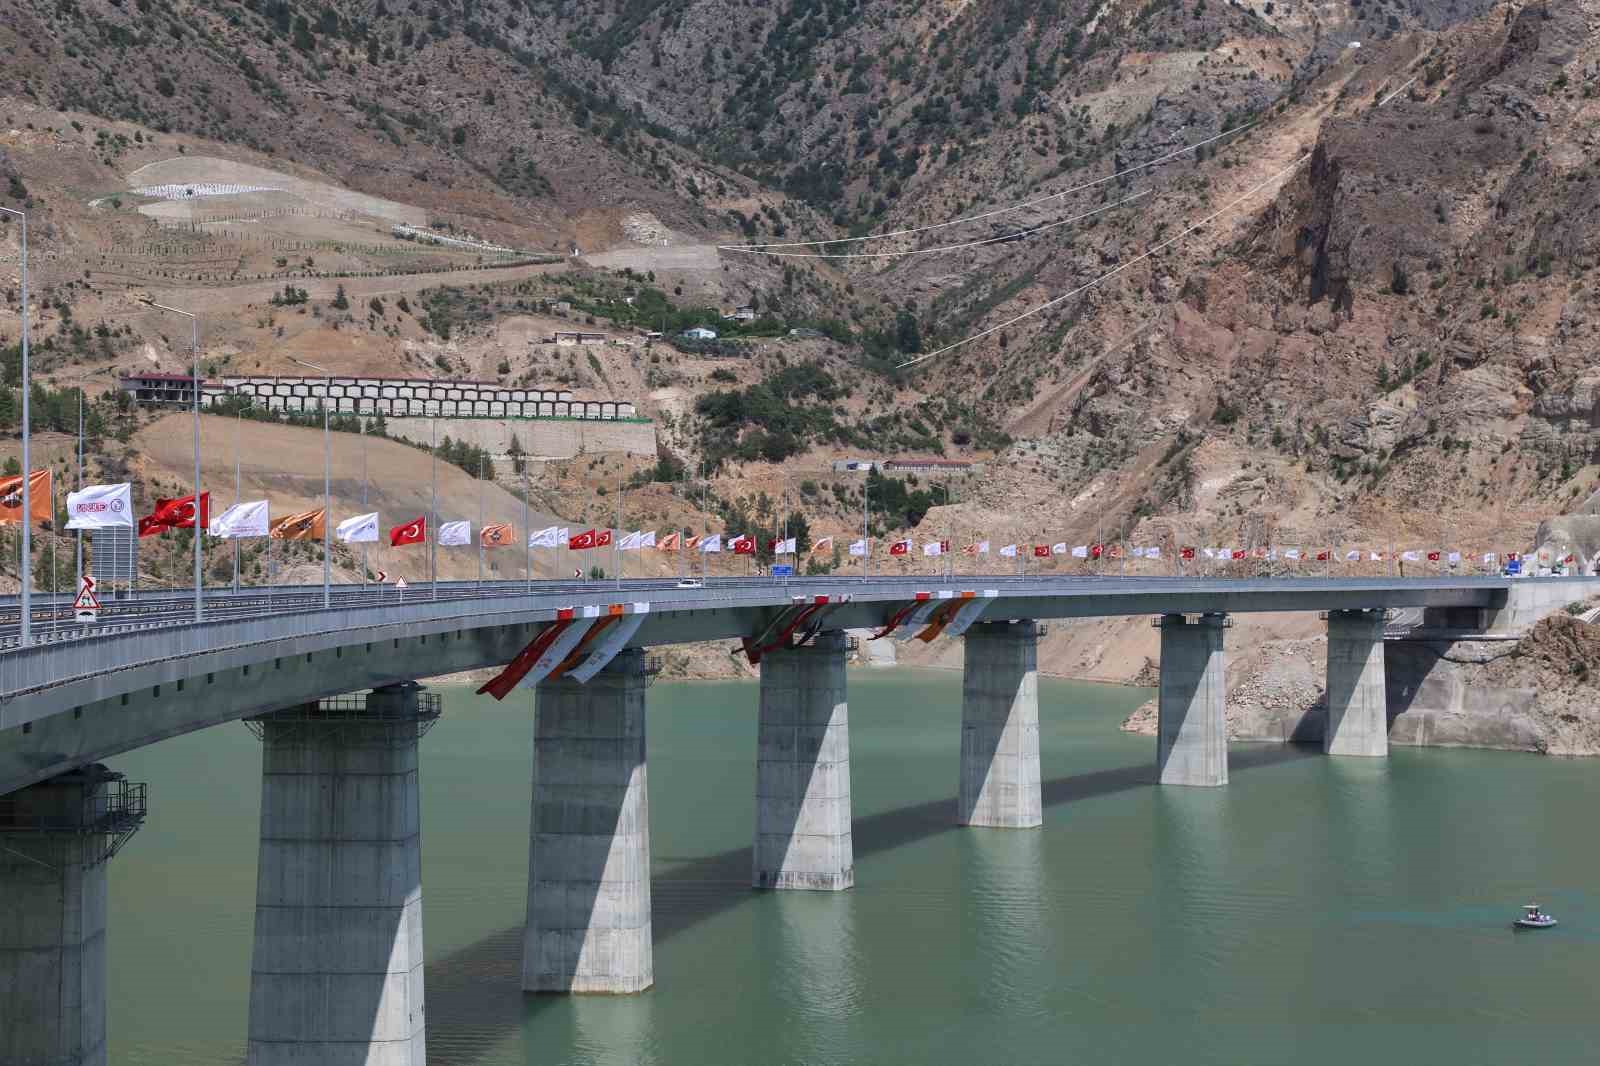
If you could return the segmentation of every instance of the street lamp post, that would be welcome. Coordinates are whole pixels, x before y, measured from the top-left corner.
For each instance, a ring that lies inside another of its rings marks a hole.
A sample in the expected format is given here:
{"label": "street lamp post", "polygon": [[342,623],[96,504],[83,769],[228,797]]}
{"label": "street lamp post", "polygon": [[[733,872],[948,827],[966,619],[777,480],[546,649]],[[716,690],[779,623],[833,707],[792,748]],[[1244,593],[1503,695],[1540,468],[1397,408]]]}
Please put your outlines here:
{"label": "street lamp post", "polygon": [[204,525],[202,521],[202,498],[200,444],[200,400],[201,384],[198,359],[198,316],[194,313],[168,306],[146,299],[144,303],[151,307],[188,318],[191,323],[193,454],[194,458],[193,539],[194,617],[197,623],[203,621],[202,588],[202,565]]}
{"label": "street lamp post", "polygon": [[329,402],[331,398],[331,372],[321,366],[290,356],[290,361],[313,370],[323,373],[325,378],[324,393],[321,402],[324,426],[324,531],[323,604],[325,608],[331,606],[331,444],[329,421]]}
{"label": "street lamp post", "polygon": [[30,463],[31,458],[29,293],[28,276],[27,215],[24,211],[0,206],[0,212],[17,217],[21,223],[20,253],[21,319],[21,350],[22,434],[21,457],[22,473],[21,504],[22,524],[19,573],[20,589],[20,643],[25,646],[31,642],[31,506]]}

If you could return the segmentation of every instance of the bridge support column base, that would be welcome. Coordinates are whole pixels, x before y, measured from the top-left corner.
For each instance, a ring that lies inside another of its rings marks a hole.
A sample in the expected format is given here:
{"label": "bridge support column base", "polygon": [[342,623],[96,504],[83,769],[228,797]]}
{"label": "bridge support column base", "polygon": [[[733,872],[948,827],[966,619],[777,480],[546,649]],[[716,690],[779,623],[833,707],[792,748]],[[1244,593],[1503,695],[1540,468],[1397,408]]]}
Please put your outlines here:
{"label": "bridge support column base", "polygon": [[1160,677],[1158,695],[1158,779],[1163,785],[1220,786],[1228,782],[1228,759],[1225,714],[1224,635],[1226,616],[1208,613],[1191,623],[1182,615],[1165,615],[1160,622]]}
{"label": "bridge support column base", "polygon": [[419,686],[407,684],[273,714],[253,721],[264,742],[258,879],[249,1009],[247,1057],[248,1066],[421,1066],[426,1060],[417,739],[438,712],[419,709]]}
{"label": "bridge support column base", "polygon": [[853,887],[853,856],[846,671],[846,637],[841,631],[820,633],[810,645],[767,652],[761,660],[756,793],[756,830],[753,858],[752,885],[758,888],[838,891]]}
{"label": "bridge support column base", "polygon": [[530,992],[627,994],[641,992],[654,984],[646,746],[646,681],[643,652],[627,648],[586,684],[562,678],[540,684],[537,689],[528,898],[521,987]]}
{"label": "bridge support column base", "polygon": [[143,791],[136,785],[137,804],[126,803],[130,793],[121,775],[93,764],[0,797],[0,1065],[103,1066],[107,1063],[106,964],[107,860],[143,819]]}
{"label": "bridge support column base", "polygon": [[980,827],[1030,828],[1042,825],[1037,668],[1037,626],[1032,620],[975,624],[965,633],[960,776],[957,824]]}
{"label": "bridge support column base", "polygon": [[1324,752],[1330,755],[1381,757],[1388,754],[1385,658],[1383,634],[1384,621],[1382,611],[1330,611],[1328,615],[1326,696],[1327,718],[1323,741]]}

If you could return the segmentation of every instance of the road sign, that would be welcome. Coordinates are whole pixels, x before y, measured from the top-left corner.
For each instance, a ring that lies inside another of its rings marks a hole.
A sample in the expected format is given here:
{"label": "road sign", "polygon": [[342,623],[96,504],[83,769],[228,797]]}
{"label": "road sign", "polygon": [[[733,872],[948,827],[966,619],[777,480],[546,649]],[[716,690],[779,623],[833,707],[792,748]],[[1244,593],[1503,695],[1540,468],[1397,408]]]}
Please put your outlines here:
{"label": "road sign", "polygon": [[794,568],[792,564],[773,564],[770,568],[771,577],[793,577]]}
{"label": "road sign", "polygon": [[81,579],[79,590],[73,604],[77,621],[81,623],[91,623],[97,621],[98,613],[101,608],[101,604],[94,592],[96,583],[93,577],[85,574]]}
{"label": "road sign", "polygon": [[403,577],[398,579],[395,585],[397,590],[404,590],[408,587]]}
{"label": "road sign", "polygon": [[382,584],[386,582],[387,576],[386,571],[380,569],[376,573],[376,582]]}

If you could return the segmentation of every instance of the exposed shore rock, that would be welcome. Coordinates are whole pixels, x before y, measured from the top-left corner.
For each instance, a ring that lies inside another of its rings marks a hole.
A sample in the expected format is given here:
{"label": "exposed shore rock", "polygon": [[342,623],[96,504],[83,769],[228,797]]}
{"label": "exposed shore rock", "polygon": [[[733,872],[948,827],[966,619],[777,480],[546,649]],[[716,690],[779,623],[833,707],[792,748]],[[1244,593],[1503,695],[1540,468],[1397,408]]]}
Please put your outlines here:
{"label": "exposed shore rock", "polygon": [[[1578,756],[1600,755],[1600,628],[1562,612],[1542,619],[1522,640],[1390,641],[1384,645],[1391,745],[1467,747]],[[1229,739],[1320,744],[1325,727],[1325,640],[1273,641],[1229,661],[1227,724]],[[1123,730],[1153,736],[1157,726],[1156,703],[1151,699],[1123,722]]]}

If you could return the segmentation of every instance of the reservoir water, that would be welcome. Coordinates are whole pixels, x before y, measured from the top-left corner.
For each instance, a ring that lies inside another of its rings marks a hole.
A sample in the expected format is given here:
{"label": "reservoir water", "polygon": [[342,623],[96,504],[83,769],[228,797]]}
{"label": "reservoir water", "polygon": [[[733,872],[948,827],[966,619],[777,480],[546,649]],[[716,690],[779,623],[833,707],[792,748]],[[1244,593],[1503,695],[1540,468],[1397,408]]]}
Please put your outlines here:
{"label": "reservoir water", "polygon": [[[1573,1063],[1594,1061],[1600,1040],[1599,764],[1506,753],[1397,749],[1388,760],[1329,759],[1306,749],[1236,744],[1229,786],[1212,790],[1152,786],[1154,739],[1122,735],[1117,723],[1147,692],[1040,680],[1045,827],[1017,832],[953,827],[959,743],[960,675],[903,671],[850,674],[856,888],[840,895],[750,890],[756,689],[753,683],[660,683],[651,689],[648,735],[656,987],[638,997],[524,997],[518,988],[528,838],[531,698],[520,691],[504,704],[445,688],[445,717],[422,742],[422,799],[429,1062],[434,1066],[520,1066],[524,1064],[1123,1063]],[[175,739],[116,759],[114,767],[150,784],[151,819],[110,867],[110,1060],[123,1066],[214,1066],[243,1060],[255,880],[260,748],[237,724]],[[1562,919],[1557,930],[1513,934],[1509,921],[1533,898]]]}

